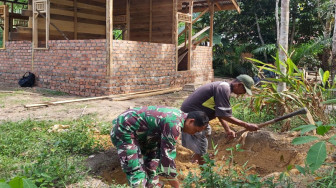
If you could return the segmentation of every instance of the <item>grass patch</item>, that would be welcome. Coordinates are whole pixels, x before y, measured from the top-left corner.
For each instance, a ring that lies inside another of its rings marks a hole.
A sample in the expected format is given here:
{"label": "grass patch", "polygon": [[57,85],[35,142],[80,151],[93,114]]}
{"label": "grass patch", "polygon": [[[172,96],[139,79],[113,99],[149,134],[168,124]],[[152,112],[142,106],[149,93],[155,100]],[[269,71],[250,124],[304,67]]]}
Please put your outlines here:
{"label": "grass patch", "polygon": [[43,95],[52,96],[69,96],[69,94],[65,92],[52,90],[48,89],[38,88],[36,88],[36,91],[41,94]]}
{"label": "grass patch", "polygon": [[[78,120],[58,122],[48,121],[36,121],[28,120],[20,122],[5,122],[0,124],[0,177],[8,181],[10,179],[17,176],[24,176],[32,180],[38,187],[64,187],[69,184],[77,182],[86,177],[89,170],[85,167],[84,160],[90,155],[103,149],[99,142],[93,136],[94,132],[93,130],[95,123],[91,117],[84,117]],[[70,125],[69,129],[63,132],[49,132],[50,128],[56,124]]]}

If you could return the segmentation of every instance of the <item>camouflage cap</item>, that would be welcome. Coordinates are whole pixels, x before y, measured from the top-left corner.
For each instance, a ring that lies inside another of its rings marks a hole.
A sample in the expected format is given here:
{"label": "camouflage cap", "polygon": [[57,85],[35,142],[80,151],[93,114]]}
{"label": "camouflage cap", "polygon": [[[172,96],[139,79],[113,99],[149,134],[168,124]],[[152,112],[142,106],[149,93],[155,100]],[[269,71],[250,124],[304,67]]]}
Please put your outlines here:
{"label": "camouflage cap", "polygon": [[249,95],[252,95],[252,93],[251,89],[254,84],[254,80],[248,75],[244,74],[240,74],[242,75],[239,75],[236,79],[243,83],[244,86],[246,91]]}

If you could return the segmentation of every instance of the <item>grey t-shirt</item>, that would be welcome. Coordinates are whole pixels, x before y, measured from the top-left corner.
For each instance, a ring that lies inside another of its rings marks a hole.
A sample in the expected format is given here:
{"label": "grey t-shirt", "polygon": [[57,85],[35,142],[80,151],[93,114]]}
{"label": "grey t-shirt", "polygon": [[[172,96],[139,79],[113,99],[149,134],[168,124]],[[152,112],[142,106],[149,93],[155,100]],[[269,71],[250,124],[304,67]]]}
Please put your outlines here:
{"label": "grey t-shirt", "polygon": [[204,85],[200,87],[187,98],[183,103],[181,107],[181,110],[186,113],[199,110],[205,112],[208,116],[210,120],[211,120],[217,117],[227,117],[232,116],[232,110],[229,99],[230,99],[230,95],[231,91],[230,84],[226,82],[222,82],[218,81],[219,82],[214,82]]}

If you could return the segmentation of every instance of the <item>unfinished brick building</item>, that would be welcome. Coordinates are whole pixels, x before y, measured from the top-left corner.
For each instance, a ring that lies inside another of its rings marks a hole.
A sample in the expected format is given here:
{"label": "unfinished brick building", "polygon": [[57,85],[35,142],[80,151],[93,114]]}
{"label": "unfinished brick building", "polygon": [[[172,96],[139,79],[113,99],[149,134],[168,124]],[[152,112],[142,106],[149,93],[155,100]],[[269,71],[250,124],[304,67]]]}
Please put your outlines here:
{"label": "unfinished brick building", "polygon": [[[4,47],[0,49],[0,82],[16,85],[19,79],[27,70],[36,74],[38,87],[61,91],[82,96],[96,96],[161,89],[184,85],[190,83],[201,83],[213,80],[212,55],[213,27],[213,16],[215,11],[230,10],[240,10],[235,0],[89,0],[0,0],[0,24],[3,31],[2,39]],[[203,29],[193,35],[191,28],[199,18],[207,12],[210,13],[210,26]],[[184,31],[178,32],[181,25],[185,26]],[[192,16],[195,12],[199,13],[193,21]],[[198,44],[208,44],[202,47]]]}

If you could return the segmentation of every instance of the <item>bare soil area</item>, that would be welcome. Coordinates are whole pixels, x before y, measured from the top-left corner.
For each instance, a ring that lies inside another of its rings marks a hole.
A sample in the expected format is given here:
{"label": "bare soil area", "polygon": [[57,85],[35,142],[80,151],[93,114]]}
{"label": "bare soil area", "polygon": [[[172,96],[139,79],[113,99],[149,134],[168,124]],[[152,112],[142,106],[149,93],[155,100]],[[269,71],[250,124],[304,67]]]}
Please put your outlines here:
{"label": "bare soil area", "polygon": [[[99,100],[73,103],[26,109],[24,105],[44,102],[68,100],[73,99],[80,99],[81,97],[69,95],[59,92],[35,88],[19,88],[0,85],[0,121],[18,121],[27,119],[40,120],[70,120],[79,118],[84,115],[93,114],[97,117],[98,121],[110,122],[122,112],[131,107],[150,105],[161,105],[179,107],[190,92],[184,91],[144,98],[140,98],[124,101]],[[242,165],[248,161],[247,167],[251,167],[248,173],[257,173],[263,176],[277,172],[283,172],[289,164],[302,164],[306,152],[306,148],[295,147],[290,144],[291,140],[297,135],[293,134],[278,134],[263,130],[253,133],[249,133],[246,138],[243,152],[234,152],[234,158],[236,163]],[[107,151],[88,157],[87,163],[95,175],[87,180],[84,186],[93,186],[98,185],[101,187],[107,186],[103,182],[123,184],[127,182],[124,174],[121,169],[117,154],[110,141],[108,135],[98,135]],[[217,120],[214,120],[210,123],[214,131],[212,137],[213,142],[218,145],[218,153],[215,158],[219,166],[224,164],[230,155],[226,148],[234,147],[238,142],[234,140],[228,143],[225,137],[224,131]],[[183,179],[190,171],[195,172],[199,171],[198,165],[191,162],[192,152],[178,144],[178,154],[176,162],[178,169],[183,172],[178,178]],[[228,172],[228,168],[223,168],[220,172],[224,174]],[[101,177],[103,181],[96,179],[92,177]],[[239,126],[234,128],[239,131]],[[210,152],[213,149],[209,148]]]}

